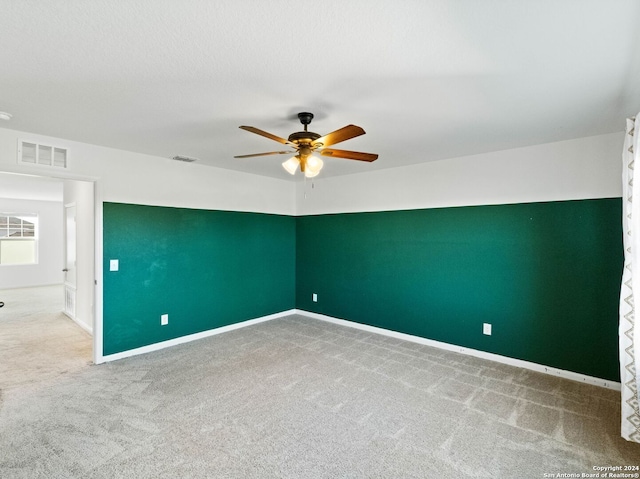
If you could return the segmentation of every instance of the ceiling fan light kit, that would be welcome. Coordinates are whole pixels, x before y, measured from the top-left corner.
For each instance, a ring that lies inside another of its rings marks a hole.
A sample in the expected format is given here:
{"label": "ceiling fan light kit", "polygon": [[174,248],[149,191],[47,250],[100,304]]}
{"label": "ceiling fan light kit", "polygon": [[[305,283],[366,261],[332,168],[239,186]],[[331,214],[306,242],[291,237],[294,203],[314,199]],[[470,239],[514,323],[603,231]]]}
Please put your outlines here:
{"label": "ceiling fan light kit", "polygon": [[320,159],[310,154],[306,156],[299,154],[282,163],[283,168],[290,174],[294,176],[299,166],[306,178],[312,178],[318,175],[325,163]]}
{"label": "ceiling fan light kit", "polygon": [[300,163],[299,157],[295,156],[282,163],[282,165],[286,171],[292,175],[294,175]]}
{"label": "ceiling fan light kit", "polygon": [[240,126],[240,128],[289,146],[295,151],[278,151],[236,156],[233,158],[241,158],[285,154],[295,154],[292,158],[282,163],[285,170],[293,176],[298,168],[308,179],[317,176],[324,166],[324,162],[312,153],[317,153],[323,156],[370,162],[374,161],[378,158],[377,154],[331,149],[325,147],[365,134],[363,128],[353,125],[349,125],[323,136],[306,130],[314,116],[311,112],[300,112],[297,116],[304,127],[304,131],[294,132],[285,139],[251,126]]}
{"label": "ceiling fan light kit", "polygon": [[313,177],[317,175],[324,166],[324,162],[320,159],[315,156],[310,156],[306,158],[304,174],[308,177]]}

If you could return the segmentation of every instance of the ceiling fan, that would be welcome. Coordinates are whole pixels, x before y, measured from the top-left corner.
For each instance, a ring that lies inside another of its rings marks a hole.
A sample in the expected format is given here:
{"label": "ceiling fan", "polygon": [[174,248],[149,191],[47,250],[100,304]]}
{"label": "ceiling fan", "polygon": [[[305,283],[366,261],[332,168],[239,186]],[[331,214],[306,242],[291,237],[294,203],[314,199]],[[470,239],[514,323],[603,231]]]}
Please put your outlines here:
{"label": "ceiling fan", "polygon": [[314,115],[308,112],[300,112],[297,116],[304,127],[304,131],[294,132],[285,139],[251,126],[240,126],[239,128],[279,142],[294,149],[287,151],[277,151],[237,156],[233,158],[245,158],[271,155],[292,154],[296,155],[284,162],[282,167],[293,176],[299,166],[305,177],[310,178],[317,176],[323,166],[323,161],[311,154],[315,152],[323,156],[371,162],[378,158],[377,154],[366,153],[335,149],[327,147],[366,133],[361,127],[354,125],[349,125],[323,136],[307,130],[307,126],[311,123]]}

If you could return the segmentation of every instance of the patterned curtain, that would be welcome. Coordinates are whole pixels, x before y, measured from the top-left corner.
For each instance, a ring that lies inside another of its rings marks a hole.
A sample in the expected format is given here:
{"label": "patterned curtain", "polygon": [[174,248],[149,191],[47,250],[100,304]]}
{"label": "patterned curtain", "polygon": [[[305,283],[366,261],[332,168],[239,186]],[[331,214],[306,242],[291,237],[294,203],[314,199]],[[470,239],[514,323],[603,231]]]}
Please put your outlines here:
{"label": "patterned curtain", "polygon": [[634,166],[640,164],[640,147],[639,142],[640,132],[636,118],[628,119],[623,150],[623,214],[624,242],[624,264],[620,302],[620,322],[619,329],[622,396],[622,422],[621,435],[628,440],[640,443],[640,403],[639,399],[640,371],[640,327],[635,319],[635,294],[640,298],[640,178],[634,183]]}

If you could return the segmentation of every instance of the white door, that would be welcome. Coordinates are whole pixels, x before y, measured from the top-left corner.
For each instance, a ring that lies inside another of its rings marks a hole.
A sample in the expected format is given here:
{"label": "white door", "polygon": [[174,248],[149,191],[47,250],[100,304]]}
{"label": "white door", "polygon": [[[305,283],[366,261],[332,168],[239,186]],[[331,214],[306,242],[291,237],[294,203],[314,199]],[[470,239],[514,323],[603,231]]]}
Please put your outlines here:
{"label": "white door", "polygon": [[64,313],[70,317],[75,319],[76,311],[76,208],[75,204],[65,205],[65,267],[63,270],[65,274],[64,281]]}

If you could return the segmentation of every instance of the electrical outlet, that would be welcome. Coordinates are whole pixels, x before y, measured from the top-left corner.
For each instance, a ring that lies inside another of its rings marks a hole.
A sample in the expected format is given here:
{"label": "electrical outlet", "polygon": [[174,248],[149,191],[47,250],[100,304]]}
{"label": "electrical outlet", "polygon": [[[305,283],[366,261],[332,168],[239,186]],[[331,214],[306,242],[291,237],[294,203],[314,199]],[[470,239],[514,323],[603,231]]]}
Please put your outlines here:
{"label": "electrical outlet", "polygon": [[489,323],[483,323],[483,334],[486,335],[491,335],[492,333],[492,325]]}
{"label": "electrical outlet", "polygon": [[110,272],[111,271],[118,271],[119,269],[119,260],[117,259],[111,259],[109,263]]}
{"label": "electrical outlet", "polygon": [[312,300],[313,302],[317,302],[318,300],[317,294],[315,293],[313,293],[312,296]]}
{"label": "electrical outlet", "polygon": [[162,314],[161,317],[161,325],[167,325],[168,323],[168,314]]}

